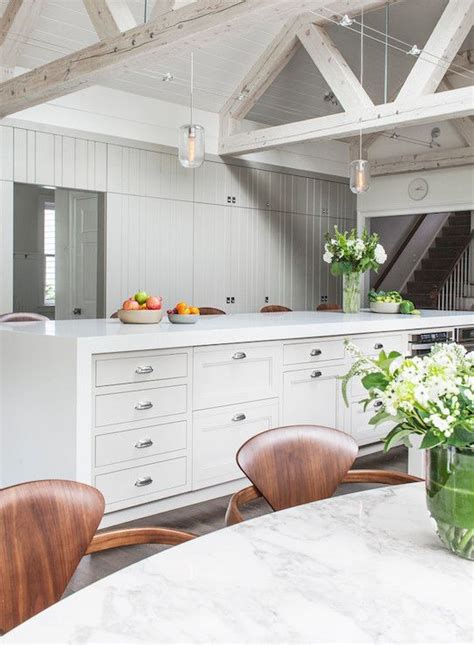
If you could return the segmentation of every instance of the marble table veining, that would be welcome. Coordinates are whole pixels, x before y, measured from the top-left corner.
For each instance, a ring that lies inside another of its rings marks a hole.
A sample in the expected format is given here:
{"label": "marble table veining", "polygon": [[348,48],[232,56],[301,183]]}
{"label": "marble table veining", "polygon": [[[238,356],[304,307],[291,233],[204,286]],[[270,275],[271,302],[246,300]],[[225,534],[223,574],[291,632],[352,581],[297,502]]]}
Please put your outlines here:
{"label": "marble table veining", "polygon": [[357,493],[270,514],[211,534],[143,560],[76,593],[10,632],[1,642],[120,643],[423,643],[472,643],[473,631],[474,565],[449,553],[440,543],[426,509],[423,484],[411,484]]}

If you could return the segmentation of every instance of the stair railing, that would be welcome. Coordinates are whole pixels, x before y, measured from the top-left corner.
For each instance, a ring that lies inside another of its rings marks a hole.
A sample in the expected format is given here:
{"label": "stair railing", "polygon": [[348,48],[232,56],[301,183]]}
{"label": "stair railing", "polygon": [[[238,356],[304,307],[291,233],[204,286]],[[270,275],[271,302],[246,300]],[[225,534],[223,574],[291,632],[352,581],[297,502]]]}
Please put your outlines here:
{"label": "stair railing", "polygon": [[441,287],[438,293],[438,309],[449,311],[460,309],[462,298],[466,296],[466,292],[470,286],[471,260],[473,252],[473,240],[474,238],[471,234],[471,240],[463,252],[454,266],[450,274]]}

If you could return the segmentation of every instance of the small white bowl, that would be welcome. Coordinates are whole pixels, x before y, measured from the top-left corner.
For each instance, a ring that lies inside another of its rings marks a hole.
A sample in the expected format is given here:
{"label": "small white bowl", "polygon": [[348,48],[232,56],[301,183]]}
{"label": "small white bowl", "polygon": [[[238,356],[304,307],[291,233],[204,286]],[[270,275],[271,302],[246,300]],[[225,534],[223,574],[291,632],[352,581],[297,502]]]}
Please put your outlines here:
{"label": "small white bowl", "polygon": [[200,316],[199,314],[168,314],[169,322],[175,324],[192,324],[196,323]]}
{"label": "small white bowl", "polygon": [[138,310],[128,310],[120,309],[118,312],[118,317],[122,323],[129,324],[157,324],[162,320],[163,314],[163,309],[155,310],[142,309]]}
{"label": "small white bowl", "polygon": [[370,310],[375,313],[390,314],[398,314],[400,311],[400,303],[386,302],[370,302]]}

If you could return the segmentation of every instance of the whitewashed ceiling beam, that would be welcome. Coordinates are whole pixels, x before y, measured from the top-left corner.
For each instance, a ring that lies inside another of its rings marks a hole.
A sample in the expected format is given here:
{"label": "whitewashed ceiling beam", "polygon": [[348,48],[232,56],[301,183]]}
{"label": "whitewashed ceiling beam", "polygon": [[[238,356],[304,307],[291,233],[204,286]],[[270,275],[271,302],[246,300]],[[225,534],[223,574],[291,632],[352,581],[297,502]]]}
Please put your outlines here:
{"label": "whitewashed ceiling beam", "polygon": [[374,106],[373,108],[315,118],[223,137],[219,147],[219,153],[223,155],[238,155],[255,152],[300,142],[327,139],[338,139],[359,134],[382,131],[395,127],[406,127],[471,115],[474,111],[471,88],[461,88],[450,91],[416,98],[403,104],[392,103]]}
{"label": "whitewashed ceiling beam", "polygon": [[474,148],[470,147],[463,147],[465,148],[432,151],[394,157],[377,160],[371,162],[371,176],[389,175],[408,172],[419,172],[438,168],[470,165],[474,163]]}
{"label": "whitewashed ceiling beam", "polygon": [[[468,147],[474,147],[474,123],[471,117],[465,117],[453,120],[452,125]],[[447,76],[442,81],[439,87],[439,91],[448,91],[453,89],[453,86]]]}
{"label": "whitewashed ceiling beam", "polygon": [[0,18],[0,81],[8,78],[12,75],[13,69],[17,63],[18,54],[22,47],[26,42],[35,24],[43,6],[43,0],[9,0],[8,4]]}
{"label": "whitewashed ceiling beam", "polygon": [[112,38],[106,39],[0,84],[0,118],[13,113],[98,83],[102,77],[117,69],[123,69],[154,53],[161,54],[198,48],[228,33],[234,33],[238,22],[243,22],[253,15],[262,20],[279,18],[291,11],[307,8],[309,3],[315,9],[326,5],[328,0],[198,0],[193,3],[171,12]]}
{"label": "whitewashed ceiling beam", "polygon": [[401,89],[396,99],[396,103],[402,103],[414,97],[430,94],[435,92],[473,25],[474,7],[472,0],[449,0],[444,11]]}
{"label": "whitewashed ceiling beam", "polygon": [[127,0],[82,0],[96,32],[100,40],[116,36],[123,32],[136,26],[136,21],[126,1]]}
{"label": "whitewashed ceiling beam", "polygon": [[316,66],[339,101],[342,107],[347,111],[364,107],[373,107],[373,102],[325,30],[321,27],[308,23],[298,30],[298,37]]}
{"label": "whitewashed ceiling beam", "polygon": [[150,13],[149,20],[153,20],[159,16],[173,10],[175,5],[175,0],[156,0],[156,1]]}

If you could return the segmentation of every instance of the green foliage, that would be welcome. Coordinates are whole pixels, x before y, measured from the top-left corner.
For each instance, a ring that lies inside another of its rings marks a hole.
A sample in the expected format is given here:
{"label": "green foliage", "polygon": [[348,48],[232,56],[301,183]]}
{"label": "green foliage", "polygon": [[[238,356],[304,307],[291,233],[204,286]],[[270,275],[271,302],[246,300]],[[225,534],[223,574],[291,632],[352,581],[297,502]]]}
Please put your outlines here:
{"label": "green foliage", "polygon": [[369,234],[367,230],[363,230],[360,237],[355,230],[340,232],[335,225],[333,234],[327,233],[326,236],[325,252],[323,258],[327,263],[331,264],[331,271],[333,275],[338,276],[349,273],[363,273],[370,269],[377,270],[379,265],[386,261],[386,255],[383,248],[379,243],[379,238],[377,234]]}

